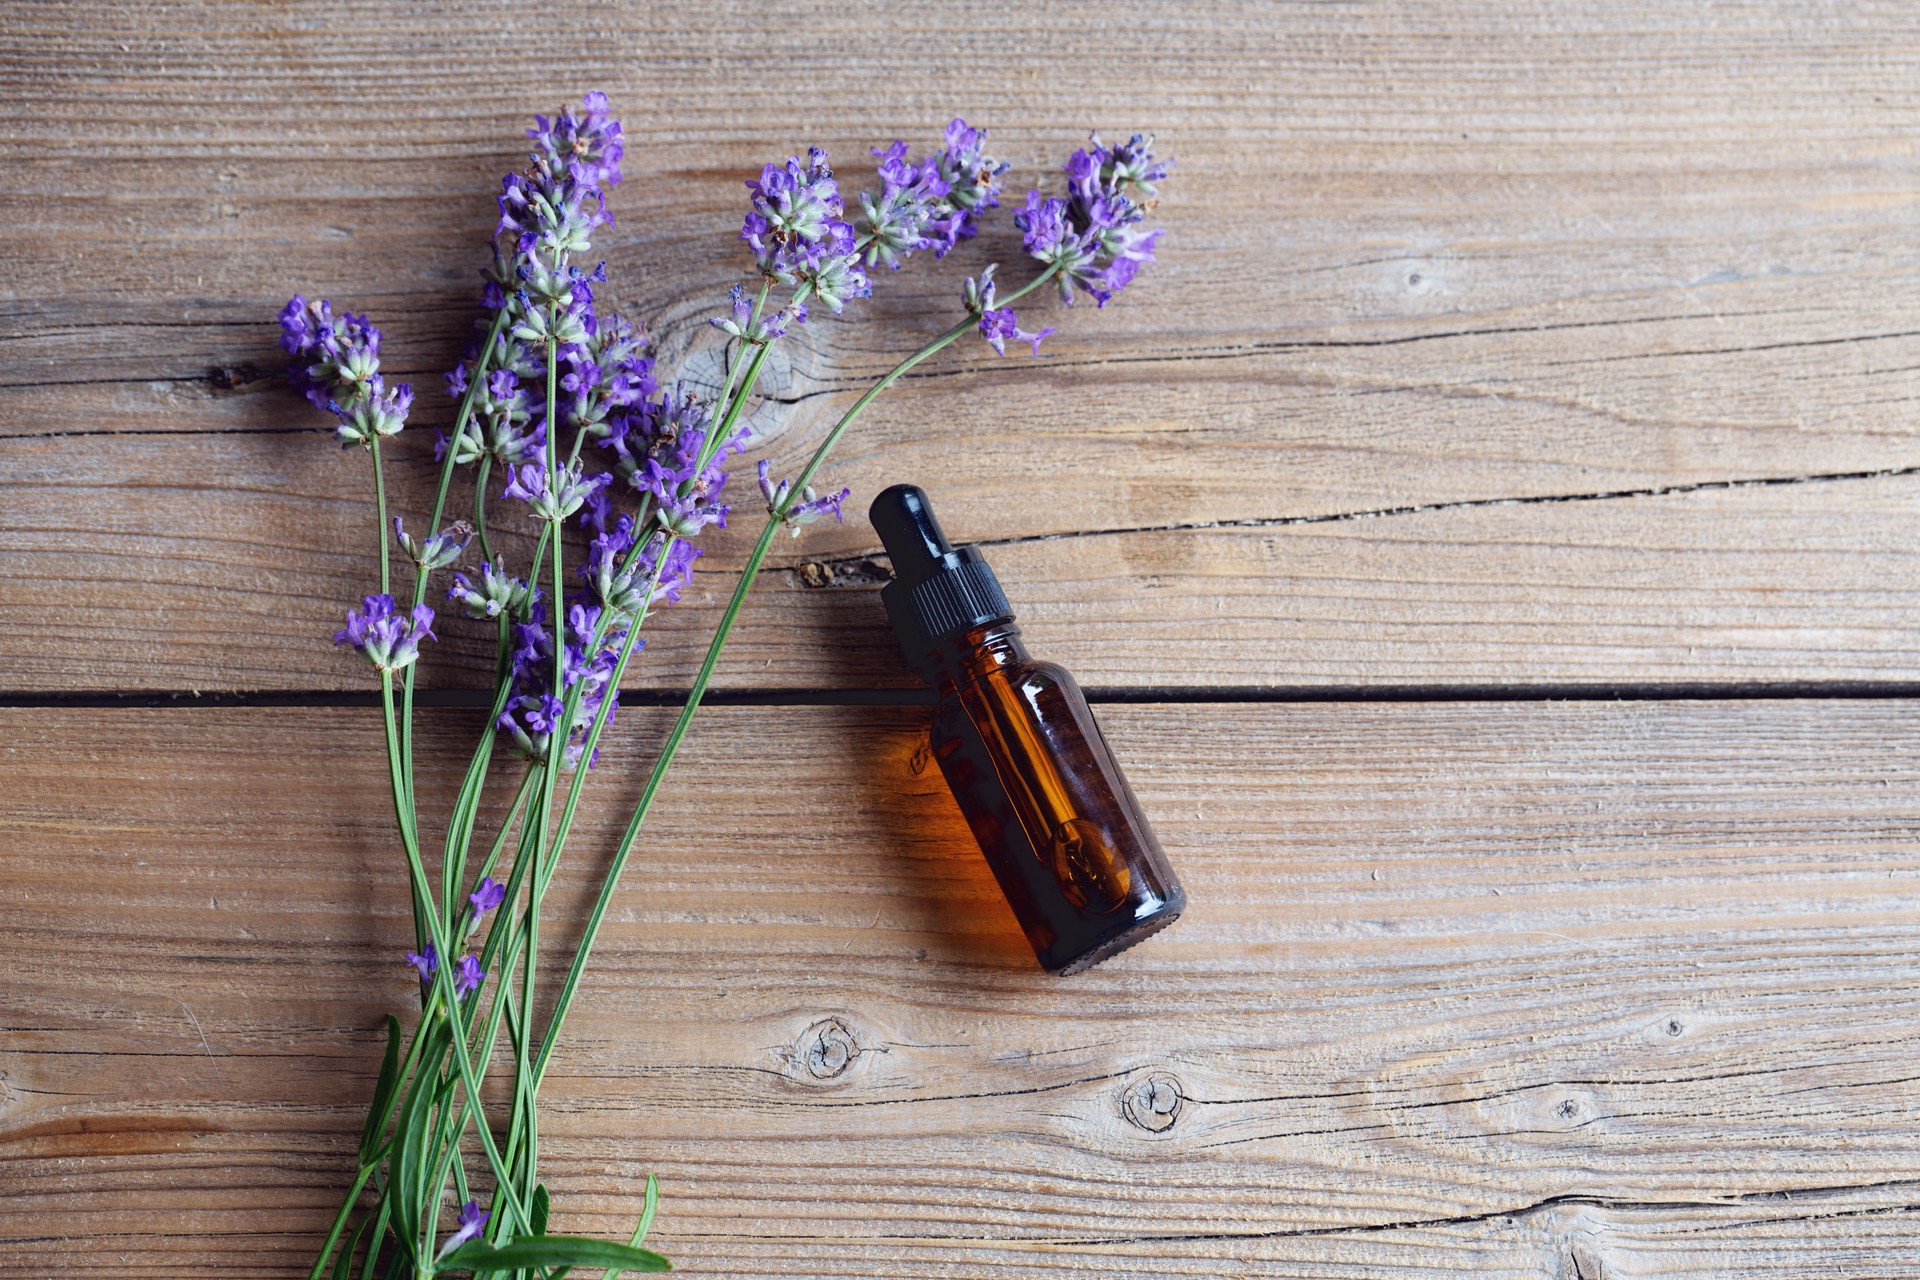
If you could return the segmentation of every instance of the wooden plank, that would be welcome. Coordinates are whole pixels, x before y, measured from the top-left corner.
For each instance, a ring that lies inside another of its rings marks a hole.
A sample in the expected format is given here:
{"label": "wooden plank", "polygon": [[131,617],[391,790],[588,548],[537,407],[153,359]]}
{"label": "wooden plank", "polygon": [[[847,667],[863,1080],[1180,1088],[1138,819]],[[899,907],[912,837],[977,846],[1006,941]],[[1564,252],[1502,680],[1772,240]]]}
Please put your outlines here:
{"label": "wooden plank", "polygon": [[[373,309],[389,328],[389,367],[423,386],[422,426],[446,417],[437,381],[470,325],[475,256],[525,117],[559,96],[547,48],[579,50],[576,79],[608,88],[630,123],[635,178],[614,196],[620,225],[604,238],[616,301],[653,320],[665,362],[711,382],[713,302],[738,272],[738,177],[812,136],[849,161],[878,138],[927,135],[948,110],[976,112],[1031,184],[1088,124],[1155,127],[1180,163],[1163,201],[1164,261],[1113,307],[1069,314],[1038,370],[956,353],[875,411],[832,472],[862,496],[909,477],[948,501],[969,537],[1020,539],[1895,470],[1919,465],[1920,314],[1914,309],[1919,35],[1910,6],[1714,8],[1711,23],[1658,4],[1561,5],[1521,22],[1504,6],[1388,7],[1362,20],[1336,6],[1187,4],[1145,20],[1140,75],[1116,76],[1110,7],[1061,4],[979,25],[970,13],[924,13],[891,28],[815,3],[705,20],[696,8],[544,6],[540,39],[501,39],[503,15],[468,2],[403,13],[367,0],[334,6],[324,28],[253,7],[188,6],[157,29],[100,6],[41,6],[10,15],[1,70],[10,297],[0,310],[1,666],[8,689],[352,687],[359,677],[310,649],[371,570],[353,468],[298,435],[314,418],[277,383],[271,313],[296,288]],[[1275,577],[1295,552],[1317,559],[1351,536],[1142,534],[1010,555],[1034,595],[1033,617],[1093,680],[1164,684],[1167,641],[1184,651],[1180,684],[1913,678],[1902,570],[1872,557],[1911,540],[1847,484],[1766,501],[1766,553],[1742,565],[1664,548],[1666,501],[1601,519],[1634,526],[1626,560],[1519,564],[1441,548],[1446,564],[1368,561],[1325,564],[1331,589]],[[778,465],[792,466],[863,383],[945,321],[963,274],[1020,250],[1005,222],[961,254],[884,279],[867,324],[818,323],[781,351],[755,422]],[[842,658],[810,653],[821,634],[846,650],[850,610],[825,599],[798,604],[729,679],[777,684],[900,682],[870,624]],[[1543,504],[1515,534],[1530,561],[1611,538],[1574,507]],[[865,555],[872,543],[860,528],[810,538],[796,560]],[[1151,647],[1116,615],[1187,592],[1194,601],[1154,615]],[[811,33],[805,91],[787,71],[793,30]],[[1748,518],[1729,515],[1703,537],[1745,547]],[[425,502],[417,466],[398,482],[403,506]],[[84,81],[90,123],[76,132],[70,104]],[[642,679],[685,680],[679,657]],[[1731,572],[1738,600],[1703,590]]]}
{"label": "wooden plank", "polygon": [[[1766,484],[1575,501],[1477,503],[1298,520],[1288,516],[1194,527],[1132,528],[1038,539],[1009,534],[989,477],[941,495],[949,531],[982,535],[1036,652],[1066,663],[1089,686],[1128,688],[1443,684],[1539,686],[1651,681],[1920,680],[1920,653],[1912,626],[1920,564],[1920,476],[1898,475],[1822,484]],[[9,441],[0,475],[0,609],[10,660],[0,675],[5,690],[369,689],[364,662],[327,644],[346,606],[368,590],[373,529],[366,462],[306,438],[99,439],[82,455],[58,441]],[[863,515],[842,528],[814,529],[775,558],[718,672],[721,688],[914,687],[876,598],[887,571]],[[697,591],[658,619],[654,639],[629,676],[633,686],[683,689],[691,679],[756,527],[712,532]],[[430,686],[486,685],[494,641],[482,625],[447,617],[426,669]],[[417,453],[403,461],[414,519],[429,461]],[[849,474],[869,494],[887,478],[856,463]],[[511,561],[524,565],[529,540],[501,531]],[[72,529],[81,512],[90,527],[82,543]]]}
{"label": "wooden plank", "polygon": [[[548,1169],[565,1226],[608,1235],[626,1229],[647,1169],[663,1178],[662,1246],[690,1270],[722,1276],[1116,1275],[1906,1276],[1920,1239],[1920,1099],[1911,1064],[1920,1045],[1920,737],[1903,703],[1783,702],[1109,707],[1102,717],[1193,896],[1192,913],[1170,932],[1087,976],[1059,982],[1038,974],[938,781],[921,766],[922,710],[719,709],[699,725],[612,915],[548,1090]],[[390,836],[371,712],[300,710],[7,711],[0,992],[0,1273],[296,1275],[346,1173],[382,1014],[406,1005],[404,887]],[[589,798],[550,916],[574,921],[665,713],[625,714]],[[470,714],[437,713],[421,738],[422,794],[446,796]]]}

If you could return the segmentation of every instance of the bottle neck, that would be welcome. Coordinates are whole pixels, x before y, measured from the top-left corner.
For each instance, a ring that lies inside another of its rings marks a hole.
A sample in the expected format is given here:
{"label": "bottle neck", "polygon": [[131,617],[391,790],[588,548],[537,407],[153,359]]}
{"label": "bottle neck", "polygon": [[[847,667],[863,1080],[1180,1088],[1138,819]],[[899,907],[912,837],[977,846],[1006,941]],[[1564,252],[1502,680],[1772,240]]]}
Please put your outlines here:
{"label": "bottle neck", "polygon": [[943,639],[921,664],[924,676],[942,698],[999,668],[1029,661],[1030,656],[1021,640],[1019,626],[1009,621],[987,623],[955,636]]}

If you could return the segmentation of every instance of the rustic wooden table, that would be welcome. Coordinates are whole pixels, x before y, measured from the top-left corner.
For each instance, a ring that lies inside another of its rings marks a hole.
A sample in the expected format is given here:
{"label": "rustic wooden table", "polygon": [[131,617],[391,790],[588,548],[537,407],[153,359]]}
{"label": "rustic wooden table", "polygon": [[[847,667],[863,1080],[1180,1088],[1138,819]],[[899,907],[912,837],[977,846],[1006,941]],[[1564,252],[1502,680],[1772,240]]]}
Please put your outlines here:
{"label": "rustic wooden table", "polygon": [[[0,1274],[165,1277],[302,1275],[349,1169],[385,1013],[405,1011],[406,897],[366,670],[326,645],[345,603],[371,587],[365,470],[283,385],[272,314],[296,288],[375,313],[435,422],[440,381],[475,313],[475,270],[528,114],[604,87],[632,143],[605,249],[618,302],[652,319],[665,360],[711,360],[706,316],[743,268],[740,178],[813,140],[854,170],[869,144],[928,136],[955,110],[989,125],[1021,191],[1094,127],[1155,130],[1179,163],[1162,201],[1163,259],[1111,308],[1071,312],[1040,365],[956,348],[879,405],[830,468],[857,503],[903,478],[933,490],[951,530],[988,543],[1037,649],[1080,674],[1193,896],[1177,929],[1079,979],[1039,975],[920,746],[929,716],[883,625],[866,522],[810,530],[762,584],[616,906],[547,1092],[549,1174],[564,1228],[624,1234],[650,1170],[665,1189],[656,1240],[689,1272],[722,1276],[1915,1276],[1920,1252],[1920,627],[1920,17],[1909,4],[922,6],[888,17],[838,5],[351,3],[323,7],[11,4],[1,14],[0,312]],[[885,278],[861,324],[817,322],[784,348],[753,421],[777,467],[792,467],[862,383],[943,324],[971,256]],[[661,621],[590,797],[559,917],[575,920],[753,532],[714,537],[698,592]],[[446,626],[420,758],[431,788],[450,793],[487,642]],[[428,503],[430,430],[399,449],[399,509]],[[1019,255],[1004,218],[978,257]]]}

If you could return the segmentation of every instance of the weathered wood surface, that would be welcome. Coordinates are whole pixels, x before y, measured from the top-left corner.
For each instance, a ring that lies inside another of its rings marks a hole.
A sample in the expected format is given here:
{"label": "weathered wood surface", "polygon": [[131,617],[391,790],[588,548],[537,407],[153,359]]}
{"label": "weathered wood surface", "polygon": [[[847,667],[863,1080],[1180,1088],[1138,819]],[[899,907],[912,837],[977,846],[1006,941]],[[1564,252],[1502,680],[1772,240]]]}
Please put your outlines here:
{"label": "weathered wood surface", "polygon": [[[1920,679],[1912,641],[1920,339],[1916,262],[1920,38],[1910,6],[1594,4],[1546,8],[1184,4],[1123,17],[1104,5],[919,13],[890,23],[827,4],[718,13],[698,6],[348,3],[303,17],[269,6],[179,6],[149,20],[110,6],[12,6],[0,65],[8,294],[0,336],[0,683],[10,690],[360,688],[360,673],[319,653],[340,609],[371,580],[363,463],[330,450],[311,413],[279,384],[272,312],[296,288],[370,310],[389,328],[388,365],[423,389],[422,427],[446,415],[438,384],[473,316],[474,271],[526,116],[589,84],[609,89],[630,127],[630,173],[603,239],[616,300],[654,322],[666,362],[710,380],[715,300],[741,270],[739,177],[815,138],[853,170],[875,140],[926,136],[954,109],[992,125],[1017,191],[1038,182],[1087,127],[1156,129],[1180,163],[1162,201],[1163,261],[1111,308],[1067,314],[1041,365],[953,352],[876,409],[830,472],[861,495],[909,477],[936,493],[961,537],[1025,540],[1002,557],[1028,619],[1096,684],[1156,686]],[[883,279],[863,323],[821,321],[783,351],[757,419],[777,463],[793,463],[866,379],[943,324],[964,273],[1020,251],[1006,219],[960,254]],[[778,573],[722,682],[742,688],[898,683],[869,593],[836,600]],[[671,624],[695,633],[711,622],[751,529],[714,537],[708,589]],[[860,519],[801,543],[793,562],[861,561],[875,543]],[[636,681],[684,685],[690,645],[663,644]],[[425,503],[424,431],[401,468],[401,506]],[[1793,483],[1658,496],[1670,486]],[[474,684],[473,645],[465,662],[437,678]]]}
{"label": "weathered wood surface", "polygon": [[[917,709],[719,708],[698,731],[617,904],[549,1088],[548,1168],[567,1226],[612,1235],[636,1213],[645,1170],[663,1179],[662,1245],[696,1275],[1085,1275],[1910,1276],[1920,1207],[1920,852],[1920,732],[1903,705],[1821,702],[1109,707],[1103,718],[1194,897],[1179,927],[1079,980],[1038,974],[936,775],[914,769],[926,713]],[[404,881],[380,803],[379,735],[366,711],[120,711],[1,715],[12,782],[0,804],[5,863],[0,1269],[11,1275],[287,1275],[311,1246],[351,1158],[380,1016],[406,1006]],[[625,723],[590,796],[558,901],[579,902],[625,811],[659,718]],[[442,792],[471,715],[441,712],[421,747]]]}
{"label": "weathered wood surface", "polygon": [[[1920,741],[1904,700],[1302,705],[1303,686],[1548,695],[1567,686],[1919,681],[1920,19],[1906,4],[1080,4],[872,13],[842,6],[342,2],[317,11],[242,4],[0,4],[0,696],[29,705],[84,691],[326,695],[369,685],[325,638],[372,577],[369,483],[279,379],[272,313],[296,289],[376,314],[392,371],[425,393],[393,468],[398,509],[423,512],[440,377],[472,323],[475,268],[526,117],[592,86],[612,94],[633,145],[604,250],[615,301],[652,325],[665,364],[711,383],[715,303],[739,273],[740,178],[812,140],[852,175],[873,142],[927,138],[955,110],[990,126],[1020,193],[1092,128],[1156,130],[1180,163],[1161,203],[1162,261],[1106,311],[1043,312],[1060,330],[1039,364],[957,348],[883,398],[829,468],[857,499],[904,478],[929,487],[955,535],[988,541],[1036,648],[1133,705],[1101,712],[1195,899],[1189,919],[1136,952],[1065,984],[1039,977],[940,786],[914,767],[924,710],[730,707],[710,710],[651,824],[547,1090],[549,1167],[565,1225],[607,1236],[629,1229],[646,1170],[664,1181],[660,1242],[690,1272],[719,1276],[1913,1277],[1920,1250]],[[0,724],[0,1277],[297,1275],[345,1181],[384,1012],[404,1010],[405,899],[370,710],[186,705],[157,710],[14,707]],[[909,687],[876,603],[875,541],[861,518],[782,547],[719,674],[742,697]],[[892,359],[946,325],[961,278],[1020,249],[1006,220],[955,256],[883,278],[861,322],[820,321],[781,348],[753,421],[775,466],[789,467]],[[749,482],[736,528],[711,537],[700,588],[662,619],[634,685],[684,688],[756,524]],[[667,713],[629,707],[586,808],[555,918],[572,919]],[[441,794],[473,712],[432,712],[420,759]],[[428,683],[474,687],[485,648],[451,621]],[[1167,703],[1215,690],[1264,702]]]}

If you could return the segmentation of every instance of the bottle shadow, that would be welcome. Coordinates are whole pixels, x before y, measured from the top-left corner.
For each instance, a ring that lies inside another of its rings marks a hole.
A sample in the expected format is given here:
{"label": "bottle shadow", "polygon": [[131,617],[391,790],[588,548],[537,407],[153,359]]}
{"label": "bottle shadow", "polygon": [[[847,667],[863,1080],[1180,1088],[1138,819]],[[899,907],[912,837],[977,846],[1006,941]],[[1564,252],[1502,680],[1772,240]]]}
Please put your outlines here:
{"label": "bottle shadow", "polygon": [[873,841],[863,843],[875,864],[860,871],[893,888],[896,898],[892,928],[915,939],[915,959],[1042,976],[1026,938],[929,750],[930,706],[896,706],[848,712],[863,721],[862,731],[846,735],[858,757],[856,773],[864,782],[863,805],[874,818]]}

